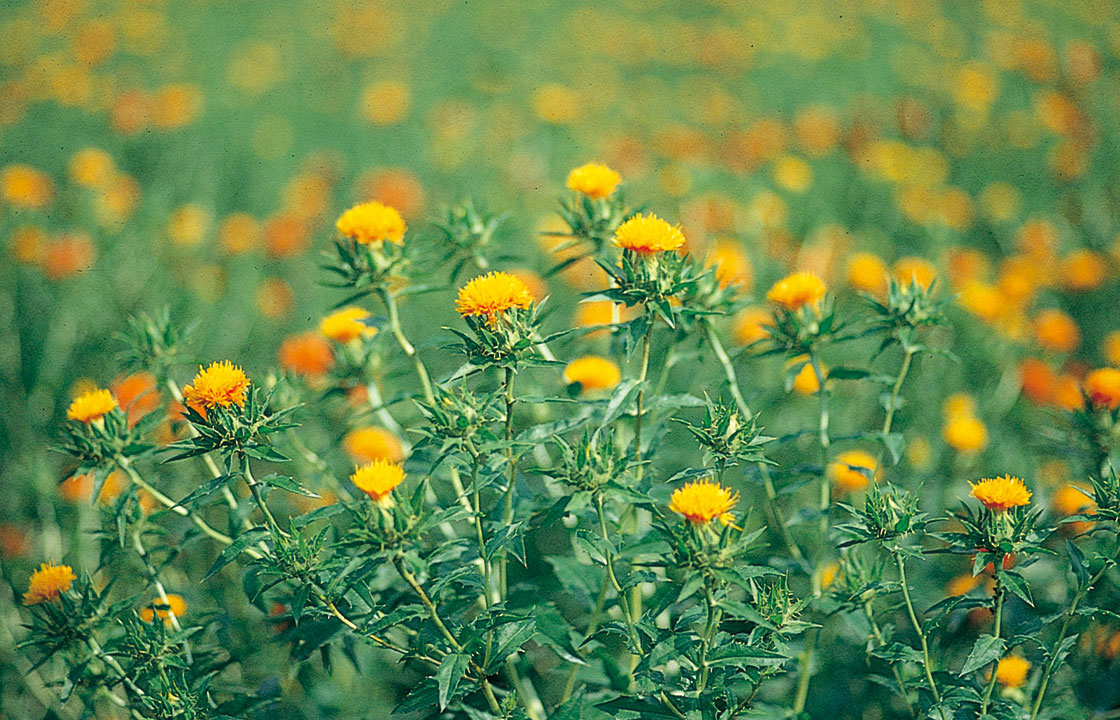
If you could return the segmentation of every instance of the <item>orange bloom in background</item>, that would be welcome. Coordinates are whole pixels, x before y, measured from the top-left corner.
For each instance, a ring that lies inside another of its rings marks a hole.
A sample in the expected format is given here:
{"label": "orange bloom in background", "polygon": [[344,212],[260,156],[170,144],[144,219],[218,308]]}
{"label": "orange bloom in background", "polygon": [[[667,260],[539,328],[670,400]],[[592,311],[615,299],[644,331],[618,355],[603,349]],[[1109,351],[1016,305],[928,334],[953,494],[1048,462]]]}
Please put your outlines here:
{"label": "orange bloom in background", "polygon": [[310,241],[310,226],[305,220],[287,212],[281,212],[270,217],[265,224],[263,232],[265,253],[268,257],[281,258],[297,255],[306,249]]}
{"label": "orange bloom in background", "polygon": [[596,199],[606,198],[614,192],[621,180],[621,176],[605,165],[596,163],[588,163],[572,170],[567,179],[567,186],[572,190]]}
{"label": "orange bloom in background", "polygon": [[[1096,507],[1096,503],[1087,493],[1090,488],[1080,485],[1068,483],[1057,487],[1050,497],[1051,505],[1055,513],[1063,517],[1067,517],[1080,514],[1094,514]],[[1079,521],[1062,525],[1076,534],[1083,533],[1092,527],[1092,522]]]}
{"label": "orange bloom in background", "polygon": [[334,358],[330,346],[322,336],[313,332],[307,332],[292,336],[283,341],[278,351],[278,361],[281,368],[291,371],[299,375],[310,378],[318,377],[326,374],[334,364]]}
{"label": "orange bloom in background", "polygon": [[736,314],[733,320],[733,332],[736,342],[740,345],[746,346],[770,336],[765,327],[773,324],[774,320],[771,311],[765,308],[756,307],[746,309]]}
{"label": "orange bloom in background", "polygon": [[52,201],[54,193],[54,183],[48,175],[37,169],[25,164],[13,164],[0,169],[0,198],[13,206],[26,209],[40,209],[46,206]]}
{"label": "orange bloom in background", "polygon": [[1120,331],[1113,331],[1108,334],[1102,344],[1102,352],[1108,364],[1114,367],[1120,367]]}
{"label": "orange bloom in background", "polygon": [[1070,316],[1058,310],[1048,309],[1039,312],[1034,319],[1033,327],[1036,340],[1043,347],[1054,352],[1067,353],[1074,351],[1081,345],[1081,335],[1078,326]]}
{"label": "orange bloom in background", "polygon": [[0,523],[0,558],[13,558],[20,557],[27,553],[30,548],[30,541],[26,532],[14,523]]}
{"label": "orange bloom in background", "polygon": [[852,255],[848,261],[846,268],[847,283],[854,289],[879,297],[885,296],[888,288],[888,269],[885,263],[879,256],[869,252],[860,252]]}
{"label": "orange bloom in background", "polygon": [[156,379],[149,372],[140,372],[119,378],[109,387],[116,397],[120,405],[127,413],[130,426],[134,425],[139,419],[158,408],[160,404],[160,397],[156,385]]}
{"label": "orange bloom in background", "polygon": [[1108,271],[1108,263],[1101,254],[1088,250],[1078,250],[1071,253],[1062,259],[1060,269],[1061,283],[1066,289],[1074,291],[1086,291],[1096,289],[1105,281]]}
{"label": "orange bloom in background", "polygon": [[391,492],[402,483],[406,475],[400,464],[378,459],[357,468],[350,478],[356,487],[367,494],[375,502],[383,505],[392,504]]}
{"label": "orange bloom in background", "polygon": [[255,296],[256,306],[263,317],[274,320],[284,317],[290,312],[295,301],[295,295],[289,284],[281,278],[265,278],[257,289]]}
{"label": "orange bloom in background", "polygon": [[955,450],[962,453],[975,453],[984,449],[988,442],[988,434],[986,426],[980,419],[974,416],[961,414],[947,417],[942,433],[946,443]]}
{"label": "orange bloom in background", "polygon": [[178,594],[166,593],[166,603],[160,598],[153,599],[150,605],[139,610],[139,616],[142,621],[150,623],[157,617],[170,624],[172,615],[176,618],[182,618],[187,613],[187,605],[184,599]]}
{"label": "orange bloom in background", "polygon": [[1031,491],[1027,489],[1022,479],[1011,476],[1001,476],[996,478],[984,479],[976,483],[970,483],[971,489],[970,495],[979,501],[990,510],[1002,512],[1014,507],[1029,505],[1032,495]]}
{"label": "orange bloom in background", "polygon": [[959,290],[958,304],[983,321],[990,324],[997,323],[1005,314],[1007,307],[1003,294],[995,287],[986,283],[978,282],[970,282]]}
{"label": "orange bloom in background", "polygon": [[753,270],[750,260],[743,247],[738,241],[731,239],[720,239],[715,242],[707,255],[706,266],[715,268],[715,276],[721,287],[736,285],[749,289],[753,284]]}
{"label": "orange bloom in background", "polygon": [[379,202],[373,201],[354,206],[343,213],[336,222],[336,228],[342,235],[362,244],[379,244],[386,241],[401,245],[407,228],[403,219],[397,210]]}
{"label": "orange bloom in background", "polygon": [[321,333],[328,338],[337,342],[346,343],[361,337],[372,337],[377,333],[377,329],[361,322],[370,316],[369,311],[358,307],[348,307],[336,311],[322,320],[320,326]]}
{"label": "orange bloom in background", "polygon": [[43,260],[43,272],[51,280],[61,280],[88,270],[94,262],[95,252],[93,244],[88,235],[82,232],[65,233],[49,243],[46,248]]}
{"label": "orange bloom in background", "polygon": [[954,576],[946,585],[946,593],[948,597],[953,597],[967,594],[979,586],[982,580],[981,576],[974,576],[969,572]]}
{"label": "orange bloom in background", "polygon": [[695,525],[705,525],[717,517],[726,525],[732,521],[731,510],[739,499],[739,493],[706,479],[689,483],[673,492],[669,506],[670,510],[679,514]]}
{"label": "orange bloom in background", "polygon": [[1120,406],[1120,370],[1113,368],[1101,368],[1088,373],[1083,382],[1083,386],[1086,395],[1094,406],[1114,410]]}
{"label": "orange bloom in background", "polygon": [[501,314],[512,309],[528,309],[534,300],[525,283],[517,277],[505,272],[496,271],[474,278],[460,289],[455,304],[456,310],[462,317],[477,316],[485,317],[488,324],[493,325]]}
{"label": "orange bloom in background", "polygon": [[398,209],[403,217],[412,218],[418,215],[424,206],[425,196],[423,188],[416,176],[407,169],[397,168],[386,168],[365,173],[356,181],[356,192],[359,197],[368,197],[390,207]]}
{"label": "orange bloom in background", "polygon": [[1024,685],[1031,666],[1029,661],[1017,655],[1011,655],[999,660],[995,672],[996,681],[1002,686],[1010,688],[1019,688]]}
{"label": "orange bloom in background", "polygon": [[[615,304],[610,301],[603,300],[601,301],[586,301],[578,303],[574,311],[573,326],[580,328],[585,328],[610,325],[615,322]],[[633,310],[617,304],[618,322],[625,322],[633,316]],[[611,331],[606,328],[585,333],[584,337],[588,338],[605,336]]]}
{"label": "orange bloom in background", "polygon": [[403,446],[399,438],[389,430],[378,427],[368,426],[354,429],[346,433],[342,442],[344,450],[353,460],[363,462],[371,462],[377,460],[383,460],[393,463],[400,463],[406,458]]}
{"label": "orange bloom in background", "polygon": [[1056,379],[1051,399],[1051,405],[1071,412],[1080,409],[1084,406],[1084,399],[1082,395],[1082,386],[1077,377],[1067,373],[1059,375]]}
{"label": "orange bloom in background", "polygon": [[77,185],[89,188],[103,188],[107,186],[116,171],[115,161],[109,153],[101,149],[89,147],[79,150],[71,156],[68,168],[70,178]]}
{"label": "orange bloom in background", "polygon": [[245,253],[257,246],[260,239],[261,230],[260,225],[254,217],[246,213],[233,213],[222,220],[218,230],[219,246],[223,252],[233,255]]}
{"label": "orange bloom in background", "polygon": [[54,601],[60,593],[68,591],[76,577],[71,567],[67,565],[54,565],[54,563],[43,563],[38,570],[31,575],[28,589],[23,596],[23,605],[33,605],[48,601]]}
{"label": "orange bloom in background", "polygon": [[829,465],[829,473],[835,487],[842,492],[854,492],[866,488],[870,478],[877,481],[879,474],[879,468],[876,458],[869,452],[862,450],[852,450],[839,453]]}
{"label": "orange bloom in background", "polygon": [[620,368],[612,361],[604,357],[589,355],[571,361],[565,368],[563,374],[564,381],[569,384],[576,383],[580,384],[582,392],[605,390],[615,387],[621,380]]}
{"label": "orange bloom in background", "polygon": [[1044,362],[1036,358],[1026,358],[1020,364],[1019,369],[1020,381],[1023,393],[1034,403],[1040,405],[1049,404],[1053,398],[1057,377],[1053,370]]}
{"label": "orange bloom in background", "polygon": [[533,270],[526,268],[515,268],[508,271],[509,274],[521,280],[527,287],[534,302],[539,303],[545,299],[549,294],[547,285],[543,278]]}
{"label": "orange bloom in background", "polygon": [[[803,356],[791,359],[787,364],[787,369],[795,364],[802,362],[805,363],[793,379],[791,389],[795,392],[801,395],[813,395],[819,392],[820,388],[820,381],[811,363],[805,362],[806,358]],[[827,369],[822,366],[821,370],[827,382]]]}
{"label": "orange bloom in background", "polygon": [[192,382],[183,388],[185,404],[205,417],[207,410],[217,407],[244,406],[246,392],[251,382],[241,368],[227,361],[212,362],[210,366],[204,369],[200,366],[199,370]]}
{"label": "orange bloom in background", "polygon": [[928,290],[937,277],[937,272],[933,264],[924,258],[916,257],[905,257],[897,260],[894,264],[892,271],[894,278],[901,284],[908,285],[913,281],[923,288]]}
{"label": "orange bloom in background", "polygon": [[679,226],[674,226],[654,214],[643,215],[637,214],[619,226],[614,235],[614,244],[625,250],[630,250],[641,255],[652,255],[662,252],[676,251],[685,244],[685,238]]}
{"label": "orange bloom in background", "polygon": [[[59,492],[62,498],[69,502],[87,502],[91,499],[93,487],[93,478],[90,474],[74,475],[59,484]],[[97,499],[101,503],[109,503],[115,500],[126,486],[126,481],[119,472],[113,471],[106,478]]]}
{"label": "orange bloom in background", "polygon": [[805,272],[797,272],[783,278],[773,285],[767,294],[767,300],[783,307],[790,311],[796,311],[805,306],[815,307],[825,296],[827,292],[827,287],[823,281],[813,273]]}
{"label": "orange bloom in background", "polygon": [[88,423],[98,420],[118,406],[117,400],[108,389],[94,389],[85,392],[73,400],[67,411],[67,419],[84,423]]}

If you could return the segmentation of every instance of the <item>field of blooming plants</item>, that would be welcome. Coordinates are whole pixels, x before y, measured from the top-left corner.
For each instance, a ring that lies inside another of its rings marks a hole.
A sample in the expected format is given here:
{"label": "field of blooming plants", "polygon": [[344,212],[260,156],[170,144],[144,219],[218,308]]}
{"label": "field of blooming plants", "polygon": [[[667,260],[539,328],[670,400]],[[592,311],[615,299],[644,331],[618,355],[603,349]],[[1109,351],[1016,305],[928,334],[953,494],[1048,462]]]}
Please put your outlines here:
{"label": "field of blooming plants", "polygon": [[558,719],[1101,720],[1120,717],[1120,318],[1120,105],[1120,7],[1110,2],[778,2],[632,0],[219,3],[211,0],[37,0],[0,6],[0,626],[0,719]]}

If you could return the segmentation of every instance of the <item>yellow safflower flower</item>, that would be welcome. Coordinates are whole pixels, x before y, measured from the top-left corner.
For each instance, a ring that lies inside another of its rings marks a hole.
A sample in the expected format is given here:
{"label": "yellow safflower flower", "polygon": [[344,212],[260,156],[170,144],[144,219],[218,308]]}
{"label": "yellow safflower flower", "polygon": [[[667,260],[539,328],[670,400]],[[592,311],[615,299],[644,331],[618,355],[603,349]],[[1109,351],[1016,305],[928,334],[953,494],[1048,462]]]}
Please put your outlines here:
{"label": "yellow safflower flower", "polygon": [[347,307],[330,314],[321,321],[320,328],[323,335],[330,339],[340,343],[346,343],[361,337],[371,337],[377,333],[377,329],[365,324],[361,321],[371,316],[368,310],[357,307]]}
{"label": "yellow safflower flower", "polygon": [[391,492],[402,483],[406,475],[401,464],[382,459],[378,459],[356,468],[350,479],[356,487],[367,494],[373,501],[382,505],[391,504]]}
{"label": "yellow safflower flower", "polygon": [[673,492],[669,507],[671,511],[678,513],[695,525],[705,525],[717,517],[725,524],[730,523],[733,518],[730,511],[738,501],[740,494],[706,479],[689,483]]}
{"label": "yellow safflower flower", "polygon": [[31,575],[27,592],[23,596],[23,605],[32,605],[55,600],[60,593],[68,591],[76,577],[71,567],[67,565],[56,565],[52,563],[43,563],[38,570]]}
{"label": "yellow safflower flower", "polygon": [[501,314],[513,308],[526,309],[532,304],[532,295],[524,282],[515,276],[504,272],[496,271],[474,278],[460,289],[455,304],[457,312],[463,317],[474,316],[484,316],[489,324],[493,325]]}
{"label": "yellow safflower flower", "polygon": [[566,366],[563,373],[564,381],[569,384],[579,383],[583,392],[609,389],[615,387],[621,380],[620,368],[613,362],[605,357],[590,355],[575,359]]}
{"label": "yellow safflower flower", "polygon": [[227,408],[232,405],[244,406],[245,394],[250,382],[241,367],[237,366],[227,360],[219,362],[212,362],[210,366],[204,369],[200,366],[199,371],[191,383],[183,388],[184,403],[205,417],[208,410],[219,406]]}
{"label": "yellow safflower flower", "polygon": [[104,389],[94,389],[86,392],[74,399],[67,411],[67,419],[87,423],[97,420],[117,407],[117,402],[111,391]]}
{"label": "yellow safflower flower", "polygon": [[567,180],[567,186],[572,190],[596,199],[606,198],[614,192],[621,180],[621,176],[605,165],[597,163],[588,163],[573,169],[569,174]]}
{"label": "yellow safflower flower", "polygon": [[796,311],[806,305],[815,306],[823,299],[827,292],[827,286],[819,277],[810,272],[796,272],[785,277],[774,284],[767,294],[767,300],[783,307],[790,311]]}
{"label": "yellow safflower flower", "polygon": [[679,226],[674,226],[654,214],[647,215],[637,214],[619,226],[614,235],[614,244],[623,249],[633,251],[641,255],[651,255],[662,252],[675,251],[685,244],[685,238]]}
{"label": "yellow safflower flower", "polygon": [[1001,476],[996,478],[984,479],[976,483],[970,483],[971,489],[970,494],[990,510],[1001,512],[1011,508],[1029,504],[1032,494],[1026,487],[1022,479],[1011,476]]}
{"label": "yellow safflower flower", "polygon": [[407,228],[399,212],[394,208],[375,201],[356,205],[345,211],[336,222],[336,228],[342,235],[362,244],[370,244],[379,245],[386,241],[401,245]]}

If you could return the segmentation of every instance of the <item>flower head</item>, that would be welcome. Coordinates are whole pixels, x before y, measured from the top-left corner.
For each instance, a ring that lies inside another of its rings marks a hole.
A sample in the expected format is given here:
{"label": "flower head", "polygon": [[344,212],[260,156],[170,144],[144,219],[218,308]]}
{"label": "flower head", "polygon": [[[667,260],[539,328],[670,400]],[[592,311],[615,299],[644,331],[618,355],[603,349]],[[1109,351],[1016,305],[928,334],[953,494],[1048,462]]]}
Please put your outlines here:
{"label": "flower head", "polygon": [[943,437],[948,445],[962,453],[974,453],[984,449],[988,442],[988,434],[986,426],[980,419],[970,414],[959,414],[948,417],[943,428]]}
{"label": "flower head", "polygon": [[341,234],[359,243],[366,244],[379,244],[388,241],[399,245],[403,243],[403,237],[407,228],[403,219],[397,210],[381,203],[374,201],[357,205],[344,212],[337,220],[336,227]]}
{"label": "flower head", "polygon": [[678,250],[685,242],[685,238],[679,226],[674,226],[654,214],[644,215],[638,214],[618,226],[613,240],[616,246],[643,255],[652,255],[657,253]]}
{"label": "flower head", "polygon": [[669,509],[680,514],[691,523],[698,525],[705,525],[713,519],[718,517],[725,525],[731,521],[730,511],[739,500],[739,493],[706,479],[689,483],[672,493]]}
{"label": "flower head", "polygon": [[278,362],[281,367],[308,378],[317,378],[326,374],[334,363],[334,357],[329,344],[320,336],[312,331],[295,335],[285,339],[278,350]]}
{"label": "flower head", "polygon": [[1009,655],[998,662],[995,672],[995,679],[1001,686],[1012,688],[1018,688],[1024,685],[1032,664],[1026,659],[1016,655]]}
{"label": "flower head", "polygon": [[187,611],[187,605],[184,599],[178,594],[166,593],[166,603],[160,598],[153,599],[150,605],[139,610],[139,617],[145,622],[152,622],[154,618],[158,617],[166,622],[170,623],[172,615],[177,618],[183,617]]}
{"label": "flower head", "polygon": [[207,410],[220,406],[227,408],[232,405],[244,406],[245,394],[250,382],[242,369],[227,360],[213,363],[205,369],[201,367],[192,382],[183,389],[184,403],[205,417]]}
{"label": "flower head", "polygon": [[401,441],[391,432],[383,428],[370,426],[357,428],[348,432],[343,439],[343,449],[357,462],[368,462],[378,460],[386,460],[390,462],[400,462],[404,459],[405,453]]}
{"label": "flower head", "polygon": [[391,502],[390,497],[391,492],[402,483],[405,477],[405,472],[400,464],[382,459],[378,459],[357,468],[350,478],[356,487],[367,494],[377,503],[384,504]]}
{"label": "flower head", "polygon": [[571,170],[566,183],[570,189],[596,199],[605,198],[612,194],[620,182],[621,178],[619,174],[603,164],[589,163]]}
{"label": "flower head", "polygon": [[95,389],[86,392],[76,398],[71,404],[67,412],[67,419],[87,423],[97,420],[117,407],[117,401],[111,392],[105,389]]}
{"label": "flower head", "polygon": [[609,389],[615,387],[621,380],[620,368],[609,359],[599,356],[590,355],[575,359],[565,367],[563,374],[566,383],[579,383],[582,391],[589,391]]}
{"label": "flower head", "polygon": [[869,478],[876,479],[878,474],[878,464],[875,457],[869,452],[862,450],[852,450],[838,454],[835,459],[829,466],[829,472],[837,489],[843,492],[854,492],[864,489],[868,484]]}
{"label": "flower head", "polygon": [[23,605],[32,605],[56,599],[60,593],[68,591],[76,577],[72,568],[67,565],[55,565],[51,563],[43,563],[38,570],[31,575],[27,592],[23,596]]}
{"label": "flower head", "polygon": [[767,294],[767,300],[795,312],[805,305],[815,306],[822,300],[827,292],[827,287],[823,281],[813,273],[807,272],[796,272],[785,277],[774,284]]}
{"label": "flower head", "polygon": [[1022,479],[1010,476],[1001,476],[996,478],[984,479],[974,484],[970,483],[972,489],[970,494],[990,510],[1001,512],[1011,508],[1029,504],[1032,494],[1025,486]]}
{"label": "flower head", "polygon": [[461,316],[484,316],[489,324],[493,325],[500,314],[513,308],[527,309],[532,303],[532,295],[524,282],[512,274],[496,271],[474,278],[460,289],[455,305],[457,310]]}
{"label": "flower head", "polygon": [[1120,370],[1113,368],[1101,368],[1088,373],[1083,382],[1084,390],[1090,401],[1095,407],[1113,410],[1120,406]]}
{"label": "flower head", "polygon": [[369,317],[370,313],[362,308],[354,307],[347,307],[330,314],[321,321],[320,328],[323,335],[332,340],[342,343],[349,342],[360,337],[371,337],[377,333],[377,329],[366,324],[362,321]]}

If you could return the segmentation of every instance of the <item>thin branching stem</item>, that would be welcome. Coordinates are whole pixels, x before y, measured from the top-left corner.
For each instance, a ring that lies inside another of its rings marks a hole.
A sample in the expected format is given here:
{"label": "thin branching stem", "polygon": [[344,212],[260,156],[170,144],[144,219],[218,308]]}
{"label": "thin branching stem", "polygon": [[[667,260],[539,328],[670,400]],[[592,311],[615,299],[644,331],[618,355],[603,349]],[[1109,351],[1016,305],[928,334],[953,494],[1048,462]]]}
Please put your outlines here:
{"label": "thin branching stem", "polygon": [[[1005,589],[997,577],[997,582],[995,598],[995,615],[993,631],[993,635],[996,640],[1000,639],[1002,632],[1002,615],[1005,593]],[[981,704],[981,716],[986,715],[992,693],[997,680],[998,659],[992,662],[990,673]]]}

